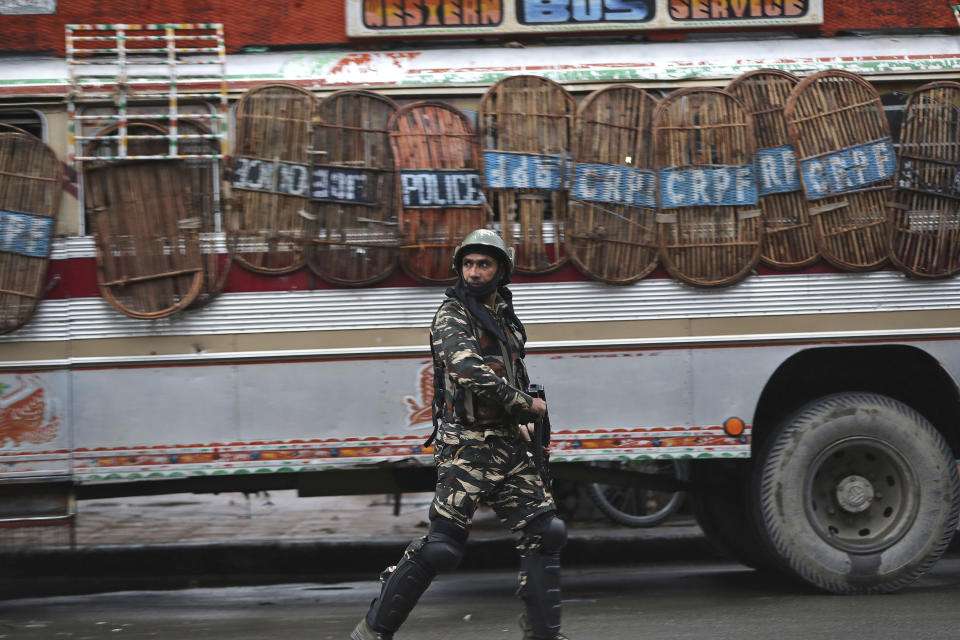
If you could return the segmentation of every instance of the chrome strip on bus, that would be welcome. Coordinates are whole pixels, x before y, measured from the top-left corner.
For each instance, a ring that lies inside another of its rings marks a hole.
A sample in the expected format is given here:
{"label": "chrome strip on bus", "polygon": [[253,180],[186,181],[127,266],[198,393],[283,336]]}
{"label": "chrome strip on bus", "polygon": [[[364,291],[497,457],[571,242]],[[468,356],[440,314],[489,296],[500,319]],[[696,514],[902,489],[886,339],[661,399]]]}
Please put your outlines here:
{"label": "chrome strip on bus", "polygon": [[[960,278],[926,282],[908,280],[898,272],[886,271],[863,274],[837,273],[751,276],[737,285],[721,289],[696,289],[669,279],[649,279],[624,288],[592,282],[540,282],[513,285],[518,313],[526,324],[690,319],[909,311],[946,310],[960,308]],[[207,306],[159,320],[131,319],[113,310],[100,297],[42,301],[33,320],[20,330],[0,336],[0,354],[4,343],[144,337],[243,334],[374,329],[427,328],[443,295],[443,287],[411,287],[239,293],[223,294]]]}
{"label": "chrome strip on bus", "polygon": [[[114,367],[191,366],[245,363],[350,359],[429,357],[429,348],[421,345],[412,346],[253,351],[231,352],[203,352],[191,354],[144,355],[99,357],[81,357],[0,362],[0,371],[71,369]],[[845,331],[652,338],[529,342],[527,346],[528,353],[548,353],[562,351],[586,351],[642,349],[653,350],[683,348],[750,346],[766,346],[795,343],[827,343],[872,341],[899,342],[938,339],[960,339],[960,326],[949,328],[858,331]]]}

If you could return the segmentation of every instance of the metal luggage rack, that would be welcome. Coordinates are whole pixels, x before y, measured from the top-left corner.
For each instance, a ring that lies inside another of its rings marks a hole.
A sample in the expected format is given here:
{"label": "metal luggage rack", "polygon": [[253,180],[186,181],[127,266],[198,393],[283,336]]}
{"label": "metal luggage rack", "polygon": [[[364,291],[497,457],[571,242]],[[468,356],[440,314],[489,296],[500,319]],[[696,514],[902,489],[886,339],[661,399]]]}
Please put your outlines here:
{"label": "metal luggage rack", "polygon": [[[85,160],[108,161],[143,159],[223,158],[228,153],[226,59],[223,26],[217,22],[191,24],[65,24],[66,56],[71,88],[68,104],[69,128],[69,161],[74,165]],[[130,141],[166,139],[169,143],[167,153],[144,155],[130,152]],[[183,140],[205,140],[219,141],[219,153],[191,153],[183,148]],[[183,113],[183,99],[189,102],[219,100],[219,109],[214,113]],[[92,115],[78,113],[77,106],[83,103],[113,103],[112,113]],[[155,123],[166,132],[132,134],[127,130],[131,120]],[[207,125],[208,133],[182,132],[181,120]],[[106,143],[112,153],[92,155],[89,150],[97,143]],[[129,112],[134,105],[138,107],[135,115]],[[112,120],[113,126],[103,126]]]}

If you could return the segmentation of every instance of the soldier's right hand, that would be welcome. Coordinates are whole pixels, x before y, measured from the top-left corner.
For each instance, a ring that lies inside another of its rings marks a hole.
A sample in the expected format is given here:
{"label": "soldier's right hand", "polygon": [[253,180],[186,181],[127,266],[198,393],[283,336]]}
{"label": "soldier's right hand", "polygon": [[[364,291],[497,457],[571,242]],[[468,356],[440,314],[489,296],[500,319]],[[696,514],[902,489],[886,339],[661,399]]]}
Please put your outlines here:
{"label": "soldier's right hand", "polygon": [[546,414],[547,410],[547,405],[544,399],[537,397],[533,397],[533,403],[528,411],[538,417],[542,417]]}

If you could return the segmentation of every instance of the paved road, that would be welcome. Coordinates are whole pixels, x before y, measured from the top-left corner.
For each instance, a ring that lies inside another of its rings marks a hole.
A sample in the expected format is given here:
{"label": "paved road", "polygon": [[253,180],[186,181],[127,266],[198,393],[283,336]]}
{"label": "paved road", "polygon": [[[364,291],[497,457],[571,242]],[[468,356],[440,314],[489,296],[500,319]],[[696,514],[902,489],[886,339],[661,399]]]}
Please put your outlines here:
{"label": "paved road", "polygon": [[[956,607],[960,594],[960,556],[952,554],[917,584],[892,596],[844,597],[814,593],[729,563],[655,564],[625,567],[585,568],[565,571],[565,628],[574,640],[716,640],[749,638],[787,640],[834,638],[841,640],[945,640],[960,637],[960,620]],[[182,590],[165,592],[147,591],[0,601],[0,640],[104,640],[109,639],[202,640],[343,640],[378,589],[374,581]],[[493,572],[464,572],[441,578],[425,596],[397,640],[465,640],[518,639],[515,621],[520,604],[513,596],[514,572]]]}
{"label": "paved road", "polygon": [[[381,496],[347,496],[320,498],[299,498],[291,491],[245,497],[241,494],[146,496],[85,501],[80,504],[74,547],[69,547],[64,540],[39,540],[37,527],[15,532],[13,541],[6,531],[0,531],[0,599],[124,590],[229,586],[371,578],[397,559],[411,539],[426,533],[430,494],[406,494],[400,514],[395,517],[392,503]],[[617,528],[604,519],[584,518],[568,521],[569,537],[565,558],[571,566],[673,559],[698,560],[721,558],[704,538],[689,515],[679,514],[667,524],[647,529]],[[463,565],[465,569],[513,569],[517,562],[513,535],[499,523],[491,510],[478,511]],[[3,541],[33,544],[4,549]]]}

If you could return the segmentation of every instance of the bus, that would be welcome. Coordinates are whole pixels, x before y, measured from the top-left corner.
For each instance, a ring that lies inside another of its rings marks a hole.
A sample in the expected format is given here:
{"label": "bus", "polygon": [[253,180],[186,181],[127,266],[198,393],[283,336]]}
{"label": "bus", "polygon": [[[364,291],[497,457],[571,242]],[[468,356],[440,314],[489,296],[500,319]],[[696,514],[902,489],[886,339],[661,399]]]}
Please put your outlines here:
{"label": "bus", "polygon": [[[867,8],[829,0],[756,1],[608,0],[429,2],[342,0],[294,10],[277,0],[238,10],[217,1],[174,15],[113,7],[91,15],[87,2],[0,2],[5,25],[0,91],[0,177],[8,180],[0,213],[0,535],[56,544],[86,499],[121,495],[295,489],[303,496],[430,490],[431,485],[433,376],[427,329],[449,283],[451,250],[474,225],[498,229],[521,256],[511,287],[527,331],[529,376],[546,388],[552,425],[551,466],[555,477],[633,491],[690,492],[697,521],[711,540],[748,566],[777,570],[834,593],[888,592],[904,587],[933,566],[953,537],[960,510],[960,326],[958,140],[960,45],[955,14],[939,2],[873,3]],[[793,137],[770,164],[794,182],[803,224],[775,226],[788,210],[757,190],[764,177],[760,120],[775,110]],[[649,105],[648,125],[630,124],[632,151],[617,163],[595,155],[615,145],[587,131],[613,88],[623,93],[608,114]],[[409,154],[413,114],[449,128],[419,132],[467,150],[433,164]],[[344,97],[388,109],[386,126],[336,124],[323,108]],[[443,193],[463,196],[438,208],[404,190],[416,172],[458,176]],[[375,165],[333,158],[335,142],[352,131],[381,135]],[[523,115],[559,122],[561,129],[527,128],[514,148],[506,135],[525,95],[540,101]],[[770,86],[789,81],[783,103],[750,110],[745,82],[762,77]],[[793,225],[808,229],[808,254],[780,259],[770,238]],[[492,162],[511,154],[546,181],[522,184],[523,166],[496,182]],[[375,187],[311,197],[332,174]],[[829,227],[827,220],[868,197],[883,201]],[[803,128],[820,113],[836,116],[819,135]],[[739,132],[707,144],[710,127]],[[484,195],[470,196],[471,175],[483,180]],[[445,219],[429,231],[426,218],[442,209]],[[651,473],[649,462],[665,463],[671,474]],[[617,224],[650,233],[637,240]]]}

